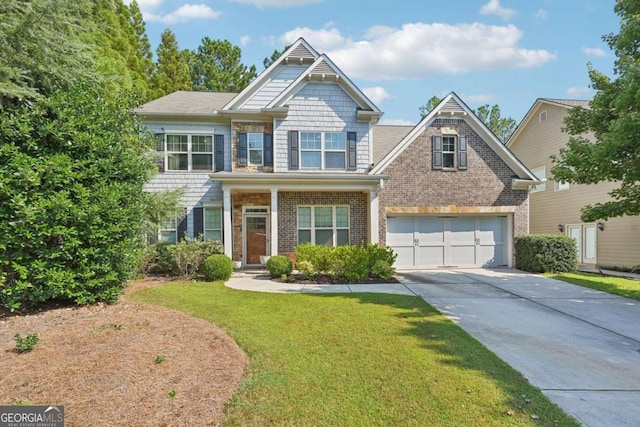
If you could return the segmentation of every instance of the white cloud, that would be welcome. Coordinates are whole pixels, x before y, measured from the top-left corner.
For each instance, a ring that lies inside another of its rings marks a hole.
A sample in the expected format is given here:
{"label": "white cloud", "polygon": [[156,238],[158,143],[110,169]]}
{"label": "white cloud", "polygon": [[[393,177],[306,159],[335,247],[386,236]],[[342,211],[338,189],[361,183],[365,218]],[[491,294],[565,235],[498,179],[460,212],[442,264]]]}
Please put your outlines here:
{"label": "white cloud", "polygon": [[241,37],[240,40],[241,47],[245,47],[251,40],[251,37],[247,35]]}
{"label": "white cloud", "polygon": [[588,87],[569,87],[567,90],[567,95],[573,97],[584,97],[592,92],[592,89]]}
{"label": "white cloud", "polygon": [[363,93],[375,104],[377,105],[387,99],[391,98],[391,95],[382,87],[379,86],[375,87],[368,87],[362,89]]}
{"label": "white cloud", "polygon": [[496,15],[500,17],[505,20],[509,19],[516,14],[516,11],[513,9],[506,8],[500,5],[500,0],[490,0],[487,4],[483,5],[480,10],[480,14],[489,15]]}
{"label": "white cloud", "polygon": [[231,0],[233,2],[252,5],[259,8],[268,7],[276,7],[281,8],[301,6],[308,4],[315,3],[319,3],[325,0]]}
{"label": "white cloud", "polygon": [[543,19],[547,19],[549,15],[547,11],[545,9],[539,8],[534,15],[535,18]]}
{"label": "white cloud", "polygon": [[410,126],[415,126],[416,123],[414,122],[402,119],[383,119],[385,118],[381,119],[380,124],[387,125],[391,125]]}
{"label": "white cloud", "polygon": [[[144,19],[151,22],[160,22],[166,24],[184,23],[196,19],[205,19],[212,20],[216,19],[220,16],[220,12],[215,11],[208,6],[203,4],[186,4],[167,14],[156,14],[153,9],[147,9],[143,10]],[[154,8],[157,8],[160,2],[154,2]]]}
{"label": "white cloud", "polygon": [[599,57],[603,57],[608,56],[607,52],[600,48],[593,48],[583,47],[582,50],[586,55],[590,56]]}
{"label": "white cloud", "polygon": [[522,37],[522,33],[515,25],[499,26],[491,26],[479,23],[454,25],[437,23],[432,24],[417,23],[403,25],[402,28],[374,27],[367,32],[368,39],[356,40],[344,37],[336,28],[326,28],[314,30],[307,27],[297,28],[286,33],[279,38],[280,45],[290,44],[302,36],[320,52],[325,52],[348,76],[371,80],[410,79],[442,74],[453,74],[485,70],[528,68],[539,66],[556,59],[556,55],[546,50],[532,50],[518,47],[518,43]]}

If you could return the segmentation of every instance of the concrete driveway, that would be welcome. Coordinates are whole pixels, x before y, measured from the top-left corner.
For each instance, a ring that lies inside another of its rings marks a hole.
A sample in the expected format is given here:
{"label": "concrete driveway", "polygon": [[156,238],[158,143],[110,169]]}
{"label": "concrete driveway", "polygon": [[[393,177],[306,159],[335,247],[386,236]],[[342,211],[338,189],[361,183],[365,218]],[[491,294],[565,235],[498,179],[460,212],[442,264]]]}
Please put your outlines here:
{"label": "concrete driveway", "polygon": [[534,385],[538,387],[553,401],[586,426],[640,426],[640,302],[511,269],[469,269],[454,270],[398,271],[399,275],[406,287],[430,303],[526,377]]}

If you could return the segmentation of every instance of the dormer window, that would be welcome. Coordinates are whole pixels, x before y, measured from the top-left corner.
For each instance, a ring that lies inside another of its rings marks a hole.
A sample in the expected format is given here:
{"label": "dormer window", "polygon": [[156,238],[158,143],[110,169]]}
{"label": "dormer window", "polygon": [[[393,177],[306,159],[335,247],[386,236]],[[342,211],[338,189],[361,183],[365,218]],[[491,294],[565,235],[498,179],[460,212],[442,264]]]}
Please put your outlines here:
{"label": "dormer window", "polygon": [[443,168],[455,168],[456,164],[455,160],[456,148],[456,136],[442,136],[442,152]]}
{"label": "dormer window", "polygon": [[432,137],[432,168],[435,170],[466,170],[468,166],[467,163],[467,137],[458,135],[448,134],[441,135]]}

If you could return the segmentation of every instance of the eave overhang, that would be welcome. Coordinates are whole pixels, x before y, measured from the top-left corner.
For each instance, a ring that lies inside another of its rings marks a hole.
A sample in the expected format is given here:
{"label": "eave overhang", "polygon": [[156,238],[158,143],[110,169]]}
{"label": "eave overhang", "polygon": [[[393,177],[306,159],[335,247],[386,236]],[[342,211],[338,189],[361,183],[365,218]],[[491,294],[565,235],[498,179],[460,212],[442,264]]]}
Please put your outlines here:
{"label": "eave overhang", "polygon": [[538,180],[532,180],[516,178],[512,178],[512,189],[515,190],[528,190],[532,188],[534,186],[541,184],[546,181]]}
{"label": "eave overhang", "polygon": [[210,179],[221,183],[223,188],[239,190],[244,189],[262,189],[267,190],[272,188],[297,190],[307,188],[316,191],[376,191],[381,182],[390,178],[388,176],[360,174],[334,173],[249,173],[217,172],[209,175]]}

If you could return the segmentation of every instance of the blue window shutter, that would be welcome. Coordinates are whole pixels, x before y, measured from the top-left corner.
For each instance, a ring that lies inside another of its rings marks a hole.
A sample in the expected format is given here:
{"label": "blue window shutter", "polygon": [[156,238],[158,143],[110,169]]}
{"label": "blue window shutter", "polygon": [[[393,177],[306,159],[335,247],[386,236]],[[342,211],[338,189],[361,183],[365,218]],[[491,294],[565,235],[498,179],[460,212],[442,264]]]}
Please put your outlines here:
{"label": "blue window shutter", "polygon": [[299,169],[299,156],[298,151],[299,153],[298,132],[296,131],[289,131],[288,134],[289,158],[289,169],[294,170]]}
{"label": "blue window shutter", "polygon": [[214,135],[214,171],[216,172],[224,170],[224,135]]}
{"label": "blue window shutter", "polygon": [[187,215],[186,208],[184,214],[180,219],[180,221],[178,225],[177,232],[177,240],[178,242],[184,238],[187,237]]}
{"label": "blue window shutter", "polygon": [[443,168],[442,141],[442,136],[432,136],[432,159],[433,169],[439,170]]}
{"label": "blue window shutter", "polygon": [[467,136],[460,136],[458,139],[458,170],[466,170],[468,166],[467,165]]}
{"label": "blue window shutter", "polygon": [[264,134],[264,166],[273,166],[273,135],[271,134]]}
{"label": "blue window shutter", "polygon": [[238,145],[238,165],[243,166],[247,166],[247,133],[237,133]]}
{"label": "blue window shutter", "polygon": [[357,136],[356,132],[347,132],[347,170],[357,170]]}
{"label": "blue window shutter", "polygon": [[193,215],[194,227],[193,225],[194,233],[194,238],[204,234],[204,228],[203,207],[194,207],[193,210]]}

